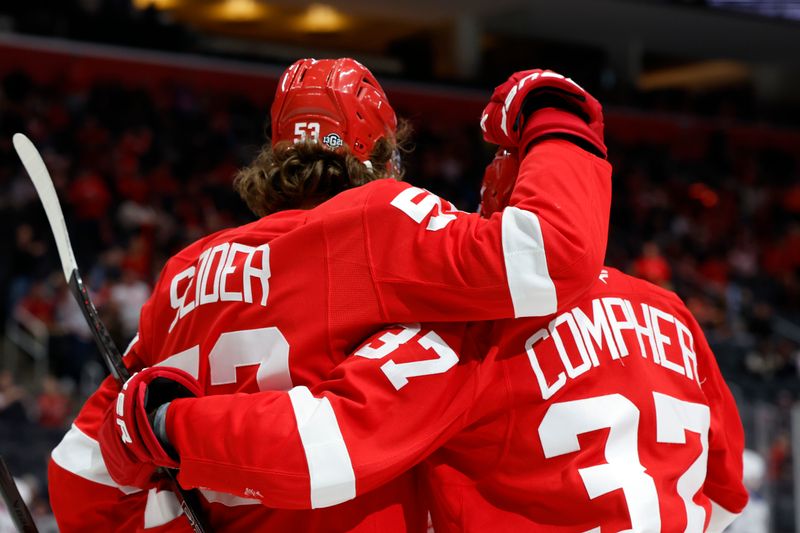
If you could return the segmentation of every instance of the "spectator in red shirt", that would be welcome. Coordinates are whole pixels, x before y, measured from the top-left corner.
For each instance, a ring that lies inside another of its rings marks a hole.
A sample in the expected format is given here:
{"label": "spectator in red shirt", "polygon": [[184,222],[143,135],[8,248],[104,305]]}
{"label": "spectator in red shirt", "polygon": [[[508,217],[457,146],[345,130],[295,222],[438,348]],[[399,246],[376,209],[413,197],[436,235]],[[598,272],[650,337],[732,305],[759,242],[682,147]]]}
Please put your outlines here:
{"label": "spectator in red shirt", "polygon": [[39,417],[38,421],[41,426],[49,428],[61,428],[65,426],[70,410],[70,404],[69,397],[66,395],[58,381],[53,375],[47,375],[43,381],[43,388],[42,392],[37,399],[37,405],[39,413]]}
{"label": "spectator in red shirt", "polygon": [[39,320],[49,327],[53,323],[54,307],[53,296],[46,285],[43,281],[36,281],[31,287],[28,293],[20,302],[18,308],[18,312],[25,312]]}
{"label": "spectator in red shirt", "polygon": [[661,254],[658,245],[653,242],[646,242],[643,247],[641,256],[635,260],[633,267],[634,275],[661,286],[668,287],[671,279],[671,269],[665,258]]}
{"label": "spectator in red shirt", "polygon": [[105,216],[112,200],[111,195],[105,182],[99,174],[92,172],[84,172],[70,185],[68,194],[69,200],[78,219],[83,220],[99,220]]}

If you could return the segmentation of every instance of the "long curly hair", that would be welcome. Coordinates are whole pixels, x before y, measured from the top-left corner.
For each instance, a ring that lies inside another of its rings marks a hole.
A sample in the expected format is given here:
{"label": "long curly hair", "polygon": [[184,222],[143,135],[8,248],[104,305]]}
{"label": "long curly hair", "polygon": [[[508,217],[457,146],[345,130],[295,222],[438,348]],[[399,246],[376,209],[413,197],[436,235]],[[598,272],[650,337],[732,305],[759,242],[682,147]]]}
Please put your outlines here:
{"label": "long curly hair", "polygon": [[344,191],[377,179],[386,178],[402,179],[404,174],[398,155],[410,151],[408,145],[411,129],[407,121],[400,121],[394,140],[384,137],[376,142],[367,165],[355,157],[346,146],[334,152],[320,143],[307,141],[296,143],[284,141],[272,146],[268,140],[251,164],[239,170],[234,179],[234,188],[253,213],[260,217],[284,210],[312,207]]}

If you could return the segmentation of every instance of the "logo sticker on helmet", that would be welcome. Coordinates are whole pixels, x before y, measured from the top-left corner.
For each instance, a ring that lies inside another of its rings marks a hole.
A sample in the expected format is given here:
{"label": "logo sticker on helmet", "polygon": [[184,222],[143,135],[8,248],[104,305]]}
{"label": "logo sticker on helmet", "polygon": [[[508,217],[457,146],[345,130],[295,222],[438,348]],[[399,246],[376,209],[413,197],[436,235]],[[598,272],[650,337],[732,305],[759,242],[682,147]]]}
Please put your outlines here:
{"label": "logo sticker on helmet", "polygon": [[331,149],[335,149],[340,147],[344,144],[341,136],[336,133],[330,133],[325,135],[323,139],[323,143]]}

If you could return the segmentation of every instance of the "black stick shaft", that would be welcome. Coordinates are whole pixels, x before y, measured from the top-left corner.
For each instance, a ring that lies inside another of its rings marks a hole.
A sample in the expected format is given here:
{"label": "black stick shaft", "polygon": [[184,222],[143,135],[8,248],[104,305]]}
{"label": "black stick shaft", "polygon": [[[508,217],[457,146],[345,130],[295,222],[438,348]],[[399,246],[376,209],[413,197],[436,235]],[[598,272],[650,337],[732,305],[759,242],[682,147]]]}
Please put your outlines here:
{"label": "black stick shaft", "polygon": [[20,494],[15,482],[3,458],[0,456],[0,491],[13,521],[20,533],[38,533],[38,530],[28,508]]}
{"label": "black stick shaft", "polygon": [[[88,293],[83,285],[71,245],[63,214],[51,176],[39,152],[30,140],[24,134],[18,133],[13,136],[13,146],[30,177],[42,204],[55,239],[65,278],[71,291],[88,323],[101,354],[110,372],[121,385],[129,378],[129,372],[125,366],[120,353],[110,336],[107,329],[100,319]],[[184,491],[177,482],[174,472],[166,471],[166,475],[172,480],[174,492],[195,532],[204,533],[207,529],[202,524],[198,510],[201,509],[196,491]]]}
{"label": "black stick shaft", "polygon": [[83,282],[78,271],[74,270],[69,280],[69,287],[73,296],[78,302],[81,310],[88,324],[101,355],[107,367],[117,382],[121,385],[130,378],[130,373],[122,360],[122,356],[105,326],[102,322]]}

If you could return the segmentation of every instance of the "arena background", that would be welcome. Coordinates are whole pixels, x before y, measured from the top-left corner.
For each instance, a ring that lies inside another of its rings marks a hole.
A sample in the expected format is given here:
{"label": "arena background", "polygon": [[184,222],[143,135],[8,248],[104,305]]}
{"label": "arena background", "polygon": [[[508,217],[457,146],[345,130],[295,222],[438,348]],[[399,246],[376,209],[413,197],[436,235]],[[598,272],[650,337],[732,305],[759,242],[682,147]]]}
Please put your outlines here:
{"label": "arena background", "polygon": [[[628,1],[624,0],[424,0],[399,1],[335,0],[327,4],[282,0],[30,0],[0,3],[0,349],[0,447],[31,504],[42,531],[56,530],[47,506],[46,459],[80,405],[105,374],[83,320],[64,285],[52,236],[32,186],[12,150],[11,135],[22,130],[43,150],[65,209],[77,257],[100,311],[121,347],[135,333],[139,310],[167,256],[208,232],[250,220],[248,211],[231,190],[232,172],[251,158],[263,140],[278,73],[298,57],[354,56],[375,71],[399,114],[413,121],[416,149],[405,159],[408,180],[455,201],[461,209],[475,210],[483,169],[493,153],[480,139],[478,116],[492,88],[515,70],[542,66],[567,74],[594,93],[605,106],[610,159],[614,166],[614,197],[607,263],[678,291],[703,326],[740,407],[749,447],[759,455],[748,472],[752,500],[769,509],[769,532],[800,532],[800,255],[800,2],[789,0]],[[0,508],[0,533],[10,527]]]}

